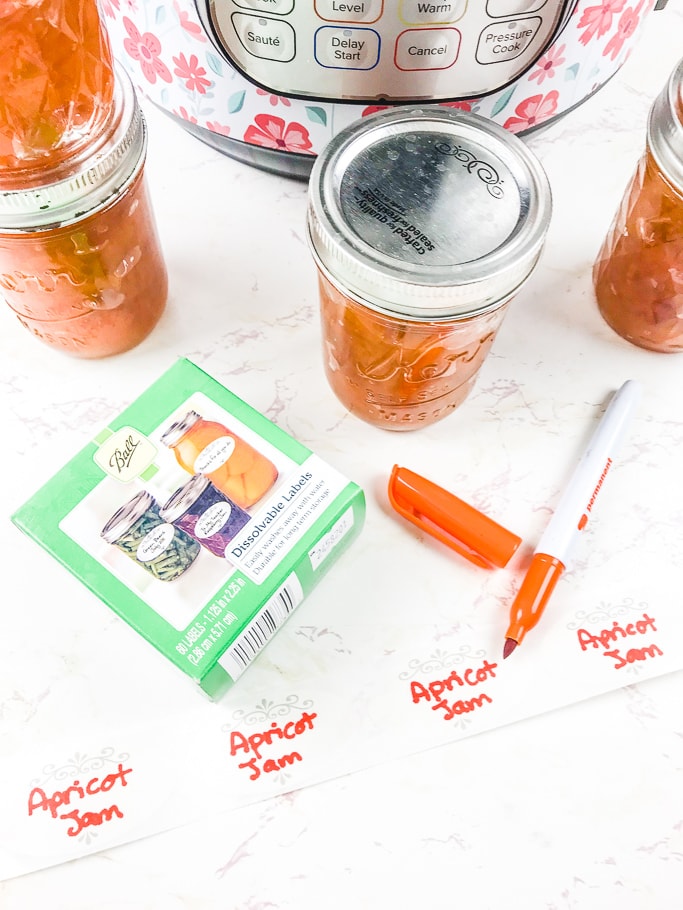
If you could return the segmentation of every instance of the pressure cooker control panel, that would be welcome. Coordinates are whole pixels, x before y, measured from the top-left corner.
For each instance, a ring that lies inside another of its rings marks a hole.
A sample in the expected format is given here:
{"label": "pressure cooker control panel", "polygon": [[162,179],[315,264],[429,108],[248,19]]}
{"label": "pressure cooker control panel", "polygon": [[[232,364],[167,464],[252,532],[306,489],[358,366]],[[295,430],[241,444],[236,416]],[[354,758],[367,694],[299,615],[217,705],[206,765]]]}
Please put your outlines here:
{"label": "pressure cooker control panel", "polygon": [[511,82],[537,60],[568,20],[576,0],[452,0],[446,3],[423,0],[196,0],[199,15],[228,61],[250,79],[275,94],[334,101],[375,101],[441,100],[474,97],[492,92]]}

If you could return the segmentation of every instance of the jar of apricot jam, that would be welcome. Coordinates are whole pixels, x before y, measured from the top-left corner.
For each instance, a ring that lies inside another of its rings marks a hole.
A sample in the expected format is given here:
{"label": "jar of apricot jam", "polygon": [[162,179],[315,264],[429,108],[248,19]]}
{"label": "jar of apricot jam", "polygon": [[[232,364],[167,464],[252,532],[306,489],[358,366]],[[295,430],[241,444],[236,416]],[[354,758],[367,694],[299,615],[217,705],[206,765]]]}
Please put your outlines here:
{"label": "jar of apricot jam", "polygon": [[208,419],[191,409],[180,419],[174,422],[162,435],[161,442],[172,450],[179,465],[192,475],[203,475],[219,490],[241,509],[248,509],[264,496],[274,484],[278,476],[277,468],[267,457],[219,421]]}
{"label": "jar of apricot jam", "polygon": [[0,189],[19,189],[40,180],[43,169],[56,167],[90,144],[91,138],[100,132],[109,116],[114,94],[114,64],[106,29],[99,13],[98,0],[3,0],[0,4]]}
{"label": "jar of apricot jam", "polygon": [[471,390],[512,299],[532,273],[543,247],[551,212],[551,195],[547,178],[539,162],[521,140],[490,121],[468,112],[438,107],[377,112],[340,132],[316,159],[309,186],[308,235],[318,272],[325,371],[333,392],[351,413],[376,426],[392,430],[414,430],[444,418],[463,402]]}
{"label": "jar of apricot jam", "polygon": [[21,324],[41,341],[65,353],[85,358],[98,358],[126,351],[141,342],[152,330],[164,311],[167,294],[167,276],[144,174],[146,147],[145,121],[130,80],[122,70],[117,70],[117,82],[108,120],[100,135],[92,136],[88,147],[55,167],[42,169],[42,182],[14,190],[0,190],[0,293]]}
{"label": "jar of apricot jam", "polygon": [[652,351],[668,353],[683,351],[683,59],[652,106],[649,114],[645,149],[594,264],[593,277],[595,292],[600,313],[611,328],[629,342]]}

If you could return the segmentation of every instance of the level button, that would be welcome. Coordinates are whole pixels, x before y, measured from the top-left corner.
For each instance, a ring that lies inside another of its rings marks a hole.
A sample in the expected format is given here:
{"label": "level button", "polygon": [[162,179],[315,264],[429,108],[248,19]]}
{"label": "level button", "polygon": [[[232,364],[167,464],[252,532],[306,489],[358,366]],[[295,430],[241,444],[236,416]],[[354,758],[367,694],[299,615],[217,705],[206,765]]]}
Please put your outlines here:
{"label": "level button", "polygon": [[383,0],[315,0],[314,6],[316,14],[319,18],[327,21],[346,22],[369,23],[377,21],[382,15],[384,5]]}

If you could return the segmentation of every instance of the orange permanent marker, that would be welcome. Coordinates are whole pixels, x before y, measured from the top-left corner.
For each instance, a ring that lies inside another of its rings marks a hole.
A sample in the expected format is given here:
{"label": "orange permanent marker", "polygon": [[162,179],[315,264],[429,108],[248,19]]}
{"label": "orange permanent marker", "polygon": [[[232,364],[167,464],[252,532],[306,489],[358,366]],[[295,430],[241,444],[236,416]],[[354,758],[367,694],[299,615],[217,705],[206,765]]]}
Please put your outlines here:
{"label": "orange permanent marker", "polygon": [[611,468],[616,450],[624,435],[626,427],[637,406],[641,393],[639,383],[629,379],[614,395],[589,443],[588,447],[576,468],[551,520],[541,538],[533,556],[530,566],[510,610],[510,620],[502,656],[507,658],[539,620],[562,572],[566,569],[572,548],[592,515],[596,499]]}

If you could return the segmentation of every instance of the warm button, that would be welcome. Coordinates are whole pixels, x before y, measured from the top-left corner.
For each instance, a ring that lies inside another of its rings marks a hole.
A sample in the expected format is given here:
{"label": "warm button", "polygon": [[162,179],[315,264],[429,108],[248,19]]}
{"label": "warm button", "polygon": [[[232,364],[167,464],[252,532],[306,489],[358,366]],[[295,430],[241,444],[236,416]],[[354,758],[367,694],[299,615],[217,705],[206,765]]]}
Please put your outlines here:
{"label": "warm button", "polygon": [[242,45],[249,54],[259,58],[283,62],[288,62],[294,59],[296,49],[295,34],[293,29],[288,23],[280,21],[243,13],[233,13],[232,18],[232,24]]}
{"label": "warm button", "polygon": [[395,63],[398,69],[406,71],[445,69],[454,64],[457,59],[460,46],[461,36],[459,30],[450,28],[442,29],[430,29],[408,30],[401,33],[398,37],[395,50]]}
{"label": "warm button", "polygon": [[402,0],[399,14],[402,21],[408,25],[415,25],[428,24],[433,25],[453,23],[463,16],[467,5],[467,0],[453,0],[453,2],[438,3],[424,2],[424,0]]}
{"label": "warm button", "polygon": [[539,10],[546,5],[547,0],[487,0],[486,9],[487,14],[493,18],[507,18],[521,15]]}
{"label": "warm button", "polygon": [[381,17],[383,10],[383,0],[315,0],[315,12],[320,19],[341,22],[375,22]]}
{"label": "warm button", "polygon": [[518,57],[526,51],[537,34],[542,20],[538,17],[493,24],[484,29],[480,35],[476,53],[476,61],[481,64],[486,64],[509,61]]}
{"label": "warm button", "polygon": [[332,68],[368,70],[376,66],[379,59],[380,43],[380,38],[378,33],[371,29],[361,28],[339,28],[326,26],[316,30],[314,42],[314,52],[316,61],[323,67]]}

